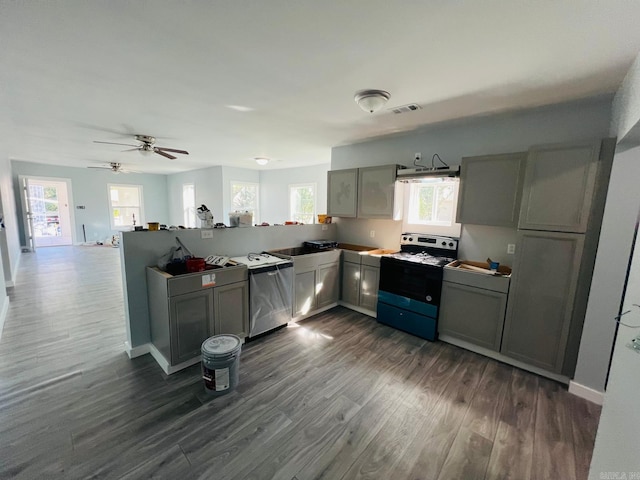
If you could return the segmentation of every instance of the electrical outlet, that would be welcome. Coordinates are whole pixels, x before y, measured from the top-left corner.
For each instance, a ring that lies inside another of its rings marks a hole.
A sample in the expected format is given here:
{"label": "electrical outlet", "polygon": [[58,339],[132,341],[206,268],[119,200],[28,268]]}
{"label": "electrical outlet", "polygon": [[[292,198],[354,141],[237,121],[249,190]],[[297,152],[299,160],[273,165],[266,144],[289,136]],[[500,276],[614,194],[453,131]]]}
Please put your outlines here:
{"label": "electrical outlet", "polygon": [[322,227],[322,231],[324,231],[328,230],[328,225],[324,225],[323,223]]}
{"label": "electrical outlet", "polygon": [[514,244],[508,244],[507,247],[507,254],[515,254],[515,249],[516,245]]}
{"label": "electrical outlet", "polygon": [[213,230],[209,229],[204,229],[202,230],[201,231],[201,239],[208,239],[213,238]]}
{"label": "electrical outlet", "polygon": [[371,230],[370,233],[370,237],[373,238],[375,237],[375,230]]}
{"label": "electrical outlet", "polygon": [[416,152],[414,155],[414,160],[415,162],[419,162],[421,159],[421,152]]}

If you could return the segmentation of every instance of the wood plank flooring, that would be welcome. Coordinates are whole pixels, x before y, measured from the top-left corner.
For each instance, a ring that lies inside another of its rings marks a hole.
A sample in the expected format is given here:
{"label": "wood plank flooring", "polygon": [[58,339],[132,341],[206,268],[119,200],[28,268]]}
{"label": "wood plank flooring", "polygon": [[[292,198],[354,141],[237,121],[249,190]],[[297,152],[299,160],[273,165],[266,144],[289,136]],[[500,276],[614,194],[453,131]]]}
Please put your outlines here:
{"label": "wood plank flooring", "polygon": [[198,365],[168,377],[148,354],[130,361],[122,349],[125,336],[119,250],[106,247],[54,247],[23,255],[16,286],[10,290],[11,304],[0,346],[0,479],[64,478],[271,479],[295,480],[321,479],[586,479],[600,408],[569,394],[564,386],[441,342],[432,343],[377,323],[369,317],[338,307],[243,346],[239,384],[235,392],[215,398],[205,395]]}

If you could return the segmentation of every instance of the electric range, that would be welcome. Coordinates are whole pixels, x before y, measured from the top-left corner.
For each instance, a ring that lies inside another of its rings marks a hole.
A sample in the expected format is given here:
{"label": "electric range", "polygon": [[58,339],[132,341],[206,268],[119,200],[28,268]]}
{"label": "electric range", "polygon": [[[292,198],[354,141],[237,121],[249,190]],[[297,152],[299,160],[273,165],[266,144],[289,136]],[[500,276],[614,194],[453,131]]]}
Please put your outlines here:
{"label": "electric range", "polygon": [[400,240],[401,248],[400,252],[382,256],[380,264],[380,276],[377,311],[377,321],[432,341],[437,339],[437,323],[442,287],[443,267],[457,258],[458,240],[454,238],[412,233],[403,233]]}

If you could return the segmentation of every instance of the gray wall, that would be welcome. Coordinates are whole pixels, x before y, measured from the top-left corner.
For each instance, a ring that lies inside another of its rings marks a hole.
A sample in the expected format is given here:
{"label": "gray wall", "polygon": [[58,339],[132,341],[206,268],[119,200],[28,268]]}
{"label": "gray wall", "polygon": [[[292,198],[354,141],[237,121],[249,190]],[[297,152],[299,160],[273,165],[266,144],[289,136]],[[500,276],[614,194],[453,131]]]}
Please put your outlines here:
{"label": "gray wall", "polygon": [[[154,222],[167,223],[169,219],[166,191],[166,176],[150,174],[115,174],[107,170],[57,166],[20,161],[11,161],[16,206],[19,220],[23,217],[18,175],[46,177],[65,178],[71,179],[73,204],[71,211],[75,221],[75,241],[79,243],[83,242],[83,234],[82,227],[84,223],[88,242],[103,241],[110,238],[114,234],[118,232],[111,229],[107,184],[126,184],[143,185],[145,222]],[[20,242],[25,245],[23,222],[19,221]],[[83,210],[76,209],[80,205],[86,206]]]}
{"label": "gray wall", "polygon": [[611,136],[617,137],[619,142],[626,144],[631,143],[640,144],[640,56],[639,53],[634,62],[627,73],[622,84],[614,98],[612,108],[611,131]]}
{"label": "gray wall", "polygon": [[[223,216],[222,193],[222,167],[217,166],[169,175],[167,178],[167,190],[169,214],[169,225],[184,225],[182,190],[184,184],[194,184],[195,192],[196,208],[202,204],[206,205],[211,211],[214,217],[215,222],[227,223]],[[199,226],[199,220],[196,218],[196,226]]]}
{"label": "gray wall", "polygon": [[148,311],[145,267],[156,265],[158,259],[176,245],[176,236],[196,255],[204,257],[214,254],[233,256],[238,256],[253,252],[301,245],[306,240],[321,239],[336,239],[336,225],[296,225],[294,226],[283,226],[213,229],[213,238],[201,239],[201,229],[193,229],[174,232],[170,231],[148,232],[127,232],[123,234],[121,248],[125,301],[125,315],[128,328],[127,334],[129,345],[135,347],[148,343],[150,338],[149,315]]}
{"label": "gray wall", "polygon": [[262,209],[262,220],[272,224],[276,223],[280,224],[289,219],[289,207],[288,186],[293,184],[316,183],[316,214],[326,213],[327,203],[327,172],[331,166],[327,163],[308,167],[260,171],[260,198]]}

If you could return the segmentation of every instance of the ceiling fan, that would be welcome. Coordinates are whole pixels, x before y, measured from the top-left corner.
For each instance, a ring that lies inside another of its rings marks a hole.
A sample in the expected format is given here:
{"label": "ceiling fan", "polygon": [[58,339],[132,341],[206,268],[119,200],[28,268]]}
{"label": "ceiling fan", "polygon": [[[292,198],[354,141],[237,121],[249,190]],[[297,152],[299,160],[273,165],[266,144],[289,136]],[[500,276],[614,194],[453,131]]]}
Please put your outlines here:
{"label": "ceiling fan", "polygon": [[94,141],[94,143],[110,144],[135,147],[124,151],[132,151],[137,150],[144,154],[145,153],[156,153],[172,160],[178,158],[170,153],[175,153],[188,155],[188,151],[182,150],[155,146],[156,137],[145,135],[135,135],[134,138],[141,144],[137,145],[109,142],[99,141]]}
{"label": "ceiling fan", "polygon": [[141,173],[136,171],[123,168],[123,166],[119,163],[115,162],[111,162],[108,166],[90,166],[87,168],[101,169],[105,169],[110,170],[114,173]]}

